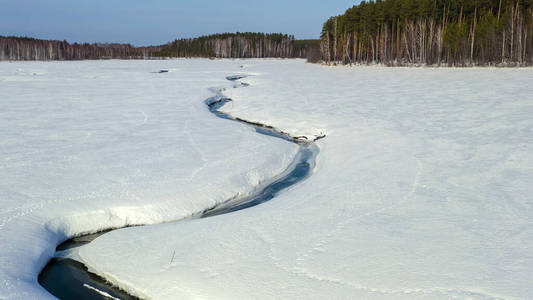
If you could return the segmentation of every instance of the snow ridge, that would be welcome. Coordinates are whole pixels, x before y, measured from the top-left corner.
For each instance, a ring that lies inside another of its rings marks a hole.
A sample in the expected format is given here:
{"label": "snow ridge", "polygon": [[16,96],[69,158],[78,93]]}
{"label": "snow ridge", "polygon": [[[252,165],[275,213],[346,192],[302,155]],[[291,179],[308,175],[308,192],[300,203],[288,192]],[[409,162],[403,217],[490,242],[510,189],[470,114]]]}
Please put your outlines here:
{"label": "snow ridge", "polygon": [[[300,150],[291,163],[283,172],[265,181],[261,181],[254,187],[252,191],[246,194],[239,194],[232,197],[225,201],[216,204],[197,213],[193,213],[190,217],[184,219],[204,218],[224,214],[254,206],[271,199],[275,194],[272,197],[265,200],[260,200],[266,189],[287,180],[288,184],[279,188],[281,190],[293,185],[307,178],[315,166],[314,162],[319,151],[317,147],[312,142],[321,138],[325,137],[325,135],[310,141],[305,136],[299,137],[293,137],[286,133],[271,126],[252,122],[230,116],[217,110],[222,106],[231,100],[224,97],[222,93],[223,89],[209,89],[217,92],[216,96],[205,100],[205,104],[209,107],[210,111],[220,117],[240,122],[254,127],[258,133],[268,135],[286,140],[300,145]],[[111,284],[110,289],[115,287],[136,297],[146,298],[145,293],[137,290],[129,284],[107,272],[100,272],[83,258],[77,248],[64,251],[57,251],[56,257],[71,259],[78,261],[87,267],[87,272],[102,278],[102,282],[107,282]],[[299,178],[290,177],[301,165],[303,160],[304,165],[308,167],[308,172]],[[83,286],[99,293],[103,296],[118,299],[108,294],[90,286],[83,284]],[[239,75],[225,77],[227,80],[236,81],[246,76]],[[191,142],[192,146],[201,154],[201,151],[195,142]],[[101,235],[95,235],[87,239],[99,237]],[[201,157],[205,164],[206,160],[202,154]],[[191,136],[187,132],[187,136],[192,140]],[[242,84],[243,88],[249,85]],[[193,172],[193,176],[199,171]],[[145,121],[148,119],[145,114]]]}

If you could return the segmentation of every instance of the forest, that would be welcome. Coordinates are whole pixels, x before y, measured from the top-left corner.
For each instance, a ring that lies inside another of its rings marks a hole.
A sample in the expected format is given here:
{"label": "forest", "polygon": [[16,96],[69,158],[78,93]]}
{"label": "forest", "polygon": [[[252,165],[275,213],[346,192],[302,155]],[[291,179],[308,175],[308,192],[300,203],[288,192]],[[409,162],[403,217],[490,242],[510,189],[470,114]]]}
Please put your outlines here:
{"label": "forest", "polygon": [[203,57],[226,58],[253,58],[276,57],[282,57],[286,58],[293,57],[305,57],[305,49],[299,49],[299,51],[294,51],[294,37],[286,34],[268,34],[247,32],[249,33],[229,33],[217,34],[190,39],[180,39],[163,46],[160,52],[155,55],[167,57]]}
{"label": "forest", "polygon": [[163,47],[159,54],[168,57],[205,57],[228,58],[276,57],[290,57],[292,51],[291,47],[294,39],[292,36],[277,34],[247,33],[224,33],[200,37],[192,39],[184,39],[176,40]]}
{"label": "forest", "polygon": [[460,66],[492,65],[501,66],[528,66],[533,64],[533,20],[532,0],[376,0],[378,1],[363,2],[350,8],[342,15],[332,17],[325,22],[322,30],[320,47],[323,60],[329,64],[367,64],[378,63],[386,65],[437,65]]}
{"label": "forest", "polygon": [[96,59],[111,59],[115,58],[128,59],[134,59],[151,57],[153,53],[159,51],[161,47],[137,47],[127,44],[108,44],[96,43],[90,44],[86,43],[82,44],[75,43],[71,44],[65,41],[47,40],[43,40],[25,37],[6,37],[0,36],[0,61],[5,60],[73,60]]}
{"label": "forest", "polygon": [[66,41],[44,40],[25,37],[6,37],[0,36],[0,60],[72,60],[95,59],[137,59],[179,57],[240,58],[260,58],[269,57],[292,58],[298,57],[307,58],[308,49],[312,48],[315,54],[319,52],[320,40],[295,40],[293,36],[282,34],[244,33],[225,33],[186,39],[179,39],[164,45],[143,47],[135,47],[129,44],[110,44],[96,43],[90,44],[86,43],[82,44],[75,43],[71,44]]}

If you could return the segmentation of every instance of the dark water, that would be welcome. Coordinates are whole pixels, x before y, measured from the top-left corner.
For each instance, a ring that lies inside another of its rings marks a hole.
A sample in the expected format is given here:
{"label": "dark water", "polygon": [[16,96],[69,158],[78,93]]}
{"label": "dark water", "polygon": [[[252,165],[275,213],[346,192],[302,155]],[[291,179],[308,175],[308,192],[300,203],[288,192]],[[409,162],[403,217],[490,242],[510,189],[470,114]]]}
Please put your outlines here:
{"label": "dark water", "polygon": [[301,146],[300,151],[297,156],[297,160],[295,165],[292,170],[277,180],[255,193],[248,197],[232,202],[225,203],[204,212],[201,217],[203,218],[234,212],[255,206],[268,201],[277,196],[280,192],[293,185],[307,178],[313,168],[317,152],[316,146],[311,145],[309,146]]}
{"label": "dark water", "polygon": [[[90,272],[84,265],[71,259],[59,258],[53,258],[38,276],[39,283],[52,294],[60,299],[138,299],[113,286],[103,278]],[[299,144],[300,149],[291,167],[278,178],[271,183],[247,197],[242,198],[224,203],[198,214],[195,218],[205,218],[237,211],[252,207],[273,199],[282,191],[308,177],[314,167],[318,148],[313,144],[301,142],[292,138],[286,134],[264,125],[252,123],[236,119],[238,121],[253,127],[259,133]],[[56,250],[60,251],[79,247],[88,243],[111,230],[103,232],[77,237],[67,241],[58,246]],[[232,100],[219,96],[207,99],[205,102],[211,112],[222,119],[234,120],[230,116],[219,111],[219,109]],[[235,81],[245,76],[236,75],[227,77],[231,81]],[[104,296],[89,287],[95,288],[110,295],[111,297]]]}
{"label": "dark water", "polygon": [[244,75],[233,75],[231,76],[227,76],[226,79],[230,81],[236,81],[240,79],[242,79],[248,76]]}
{"label": "dark water", "polygon": [[[39,283],[53,295],[60,299],[84,300],[99,299],[114,299],[112,297],[122,299],[139,299],[113,287],[104,279],[92,273],[88,272],[87,268],[82,264],[76,261],[69,259],[58,259],[54,258],[48,264],[39,276]],[[111,297],[107,297],[93,289],[97,289],[110,295]]]}

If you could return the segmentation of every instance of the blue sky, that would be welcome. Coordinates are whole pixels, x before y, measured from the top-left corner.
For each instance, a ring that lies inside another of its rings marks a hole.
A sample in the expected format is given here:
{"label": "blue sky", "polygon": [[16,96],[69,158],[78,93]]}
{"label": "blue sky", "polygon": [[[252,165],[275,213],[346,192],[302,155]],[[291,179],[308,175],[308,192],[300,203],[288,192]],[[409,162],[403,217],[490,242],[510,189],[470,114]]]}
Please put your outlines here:
{"label": "blue sky", "polygon": [[192,37],[211,33],[245,31],[272,32],[281,32],[293,34],[298,38],[318,38],[323,22],[330,16],[340,14],[355,4],[356,0],[272,0],[268,1],[252,0],[229,0],[225,1],[201,0],[38,0],[0,0],[0,35],[30,36],[39,38],[65,40],[72,42],[118,42],[139,45],[161,44],[182,37]]}

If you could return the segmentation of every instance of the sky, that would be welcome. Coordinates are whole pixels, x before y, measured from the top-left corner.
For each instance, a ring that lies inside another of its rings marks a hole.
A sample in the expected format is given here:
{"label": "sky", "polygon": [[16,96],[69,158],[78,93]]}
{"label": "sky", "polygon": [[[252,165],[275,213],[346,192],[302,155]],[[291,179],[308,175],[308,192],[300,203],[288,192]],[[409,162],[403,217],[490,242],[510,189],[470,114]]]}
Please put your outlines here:
{"label": "sky", "polygon": [[268,1],[250,0],[127,0],[0,0],[0,35],[28,36],[45,39],[66,40],[70,42],[111,42],[130,43],[137,46],[162,44],[178,38],[194,37],[213,33],[232,32],[279,32],[293,34],[298,39],[318,38],[323,23],[331,16],[340,14],[355,4],[357,0],[272,0]]}

